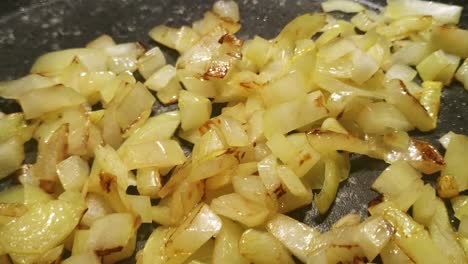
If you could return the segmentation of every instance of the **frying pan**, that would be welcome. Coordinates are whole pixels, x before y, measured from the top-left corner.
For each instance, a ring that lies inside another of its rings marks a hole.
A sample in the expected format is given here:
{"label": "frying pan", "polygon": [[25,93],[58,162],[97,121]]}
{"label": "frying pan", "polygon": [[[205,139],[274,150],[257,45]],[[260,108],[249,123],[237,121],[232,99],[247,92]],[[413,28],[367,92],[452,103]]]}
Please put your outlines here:
{"label": "frying pan", "polygon": [[[165,24],[176,26],[188,24],[201,17],[203,13],[211,7],[212,1],[198,0],[24,0],[0,0],[0,80],[14,79],[25,75],[36,58],[43,53],[54,50],[84,46],[89,41],[104,33],[111,35],[118,42],[134,41],[138,40],[148,47],[156,45],[146,34],[154,25]],[[367,204],[378,195],[370,189],[370,185],[386,166],[384,162],[353,154],[351,164],[351,174],[349,179],[341,184],[335,202],[327,215],[320,215],[314,205],[309,205],[293,212],[289,215],[322,231],[328,230],[333,223],[348,213],[358,213],[363,217],[367,217]],[[240,7],[243,28],[237,35],[243,39],[257,35],[267,38],[275,36],[286,23],[300,14],[320,11],[320,1],[314,0],[237,0]],[[457,133],[468,134],[468,94],[457,81],[449,87],[444,89],[441,102],[441,110],[437,129],[430,133],[413,132],[412,136],[432,142],[438,149],[442,149],[437,139],[449,131]],[[149,223],[141,227],[138,236],[137,250],[142,247],[153,228]],[[22,110],[16,103],[0,98],[0,111],[8,113]],[[468,1],[458,0],[454,1],[438,1],[464,6],[462,26],[468,28]],[[373,9],[379,9],[386,1],[360,1]],[[35,144],[28,144],[27,149],[27,161],[34,161]],[[163,49],[169,62],[174,62],[177,54],[171,50]],[[4,189],[14,181],[10,178],[0,182],[0,190]],[[155,105],[155,112],[167,111],[166,107]],[[424,176],[427,182],[434,183],[435,175]],[[451,216],[453,226],[457,225],[456,220]],[[122,263],[133,263],[132,259]]]}

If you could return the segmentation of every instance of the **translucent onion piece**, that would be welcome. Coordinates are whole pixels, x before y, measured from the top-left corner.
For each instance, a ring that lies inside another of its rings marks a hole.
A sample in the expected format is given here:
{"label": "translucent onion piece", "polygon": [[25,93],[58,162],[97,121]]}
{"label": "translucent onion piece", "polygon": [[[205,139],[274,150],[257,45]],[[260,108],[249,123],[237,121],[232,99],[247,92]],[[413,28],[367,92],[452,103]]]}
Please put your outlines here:
{"label": "translucent onion piece", "polygon": [[19,137],[13,137],[0,143],[0,179],[4,178],[8,176],[13,172],[19,168],[25,157],[24,149],[22,141]]}
{"label": "translucent onion piece", "polygon": [[348,0],[329,0],[322,3],[321,2],[321,6],[324,12],[341,11],[341,12],[350,13],[356,13],[365,10],[365,8],[360,4],[356,2]]}
{"label": "translucent onion piece", "polygon": [[465,59],[465,60],[461,66],[459,68],[456,73],[456,79],[462,83],[466,90],[468,90],[468,59]]}
{"label": "translucent onion piece", "polygon": [[461,13],[463,8],[461,6],[451,5],[429,1],[413,0],[389,0],[386,7],[385,11],[385,15],[393,19],[397,19],[403,17],[411,15],[429,15],[434,17],[434,19],[443,24],[456,24],[460,21]]}
{"label": "translucent onion piece", "polygon": [[311,250],[312,241],[316,239],[320,235],[317,231],[306,225],[294,219],[282,214],[278,214],[268,222],[266,226],[268,231],[280,241],[290,251],[303,262],[307,262],[307,257]]}
{"label": "translucent onion piece", "polygon": [[451,136],[444,158],[447,165],[442,171],[441,175],[450,175],[454,177],[460,192],[466,190],[468,187],[467,167],[464,165],[465,161],[464,157],[465,157],[468,145],[468,137],[461,135],[457,135],[455,134]]}
{"label": "translucent onion piece", "polygon": [[[10,253],[27,254],[42,253],[54,247],[62,241],[71,233],[78,223],[84,208],[71,203],[58,200],[54,200],[43,204],[37,204],[30,209],[27,213],[13,221],[10,222],[0,228],[0,233],[3,238],[0,243],[5,250]],[[44,239],[45,236],[49,239]]]}
{"label": "translucent onion piece", "polygon": [[249,229],[243,233],[239,241],[239,249],[241,254],[250,261],[254,263],[264,264],[271,263],[269,264],[275,263],[276,264],[283,263],[287,264],[294,263],[294,261],[289,253],[279,241],[269,233],[253,229]]}
{"label": "translucent onion piece", "polygon": [[58,85],[52,87],[34,90],[24,94],[19,98],[19,102],[22,108],[25,115],[26,119],[36,118],[44,114],[54,111],[62,109],[66,107],[79,105],[86,102],[85,98],[73,90],[64,86]]}
{"label": "translucent onion piece", "polygon": [[442,25],[444,26],[434,26],[432,29],[431,42],[437,49],[441,49],[448,53],[464,58],[468,58],[468,31],[454,26]]}

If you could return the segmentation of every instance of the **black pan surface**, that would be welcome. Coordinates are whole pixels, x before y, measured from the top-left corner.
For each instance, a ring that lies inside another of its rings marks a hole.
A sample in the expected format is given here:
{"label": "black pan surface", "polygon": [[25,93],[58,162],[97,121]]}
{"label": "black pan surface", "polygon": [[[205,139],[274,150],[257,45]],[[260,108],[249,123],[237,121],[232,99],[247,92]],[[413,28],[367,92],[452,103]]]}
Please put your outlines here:
{"label": "black pan surface", "polygon": [[[0,0],[0,80],[14,79],[25,75],[36,58],[43,53],[54,50],[84,46],[89,41],[104,33],[111,35],[118,42],[122,42],[139,40],[148,47],[156,45],[147,35],[148,30],[159,24],[167,24],[177,26],[188,24],[202,16],[203,12],[210,8],[214,1],[198,0]],[[327,230],[338,219],[348,213],[358,213],[363,217],[367,217],[367,204],[378,195],[370,189],[370,185],[387,165],[380,161],[356,155],[352,159],[351,174],[349,179],[340,186],[335,203],[327,215],[321,216],[313,204],[293,212],[292,216],[322,231]],[[243,29],[237,34],[241,38],[248,38],[256,34],[268,38],[275,36],[286,23],[300,14],[320,11],[320,1],[314,0],[237,0],[240,7]],[[413,132],[413,136],[432,142],[438,149],[443,150],[436,140],[449,131],[457,133],[468,134],[468,92],[462,88],[461,84],[455,82],[443,92],[441,110],[437,129],[430,133]],[[463,28],[468,28],[468,0],[440,1],[464,6],[462,24]],[[21,110],[17,104],[0,98],[0,110],[7,113]],[[147,224],[140,228],[138,248],[143,246],[153,227]],[[383,5],[384,1],[369,1],[361,0],[371,8],[376,9]],[[169,62],[174,62],[177,54],[167,49],[163,49]],[[8,179],[0,182],[0,191],[11,184],[12,180]],[[435,176],[426,176],[427,181],[433,183]],[[154,106],[157,112],[166,110],[158,106]],[[124,263],[134,262],[130,260]]]}

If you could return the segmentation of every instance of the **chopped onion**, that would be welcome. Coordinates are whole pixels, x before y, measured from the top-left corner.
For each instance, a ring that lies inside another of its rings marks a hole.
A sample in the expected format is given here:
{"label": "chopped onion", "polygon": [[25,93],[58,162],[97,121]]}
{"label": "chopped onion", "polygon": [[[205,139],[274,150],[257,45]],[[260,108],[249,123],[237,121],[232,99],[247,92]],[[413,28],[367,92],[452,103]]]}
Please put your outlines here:
{"label": "chopped onion", "polygon": [[341,11],[339,12],[350,13],[357,13],[362,11],[366,9],[360,4],[356,2],[349,0],[328,0],[320,4],[324,12]]}
{"label": "chopped onion", "polygon": [[415,0],[388,0],[387,5],[385,11],[385,15],[393,19],[396,19],[411,15],[429,15],[434,17],[434,19],[443,24],[456,24],[459,22],[463,8],[461,6],[451,5],[429,1]]}

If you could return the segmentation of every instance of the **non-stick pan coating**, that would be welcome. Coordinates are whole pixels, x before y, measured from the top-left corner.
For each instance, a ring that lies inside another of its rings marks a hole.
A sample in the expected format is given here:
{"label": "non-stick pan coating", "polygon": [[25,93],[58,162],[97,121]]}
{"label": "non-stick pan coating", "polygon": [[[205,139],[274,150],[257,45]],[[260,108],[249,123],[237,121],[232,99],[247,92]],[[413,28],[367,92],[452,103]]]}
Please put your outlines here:
{"label": "non-stick pan coating", "polygon": [[[159,24],[167,24],[177,26],[188,24],[197,19],[212,5],[212,1],[201,0],[45,0],[1,0],[0,5],[0,80],[12,79],[26,75],[35,58],[43,53],[54,50],[84,46],[89,41],[104,33],[111,35],[117,42],[140,41],[148,47],[156,45],[147,35],[148,30]],[[327,215],[321,217],[313,205],[294,211],[292,216],[322,231],[326,230],[338,219],[344,215],[352,212],[367,216],[367,204],[378,195],[370,189],[371,183],[387,165],[383,162],[356,155],[352,157],[351,177],[340,186],[335,203]],[[243,28],[237,35],[242,38],[252,37],[256,34],[268,38],[275,36],[286,23],[300,14],[320,11],[320,1],[304,0],[237,0],[240,7]],[[437,139],[450,130],[456,133],[468,134],[468,92],[456,81],[452,86],[443,90],[441,110],[437,129],[431,133],[412,133],[417,137],[430,141],[442,151]],[[468,2],[461,0],[456,1],[440,1],[464,6],[462,27],[468,28]],[[4,112],[12,112],[21,110],[16,104],[0,99],[0,110]],[[152,230],[152,226],[147,224],[140,229],[138,247],[142,246]],[[365,1],[372,9],[383,5],[384,1]],[[175,60],[177,54],[164,48],[170,63]],[[11,178],[0,182],[0,191],[11,183]],[[436,177],[426,176],[430,183]]]}

